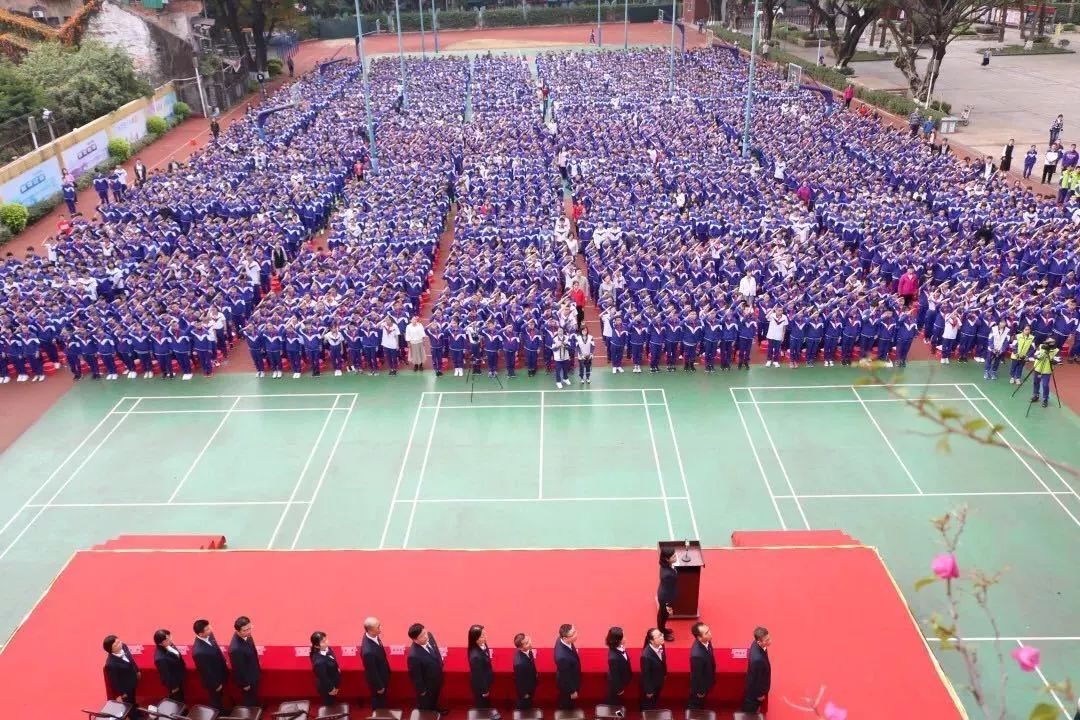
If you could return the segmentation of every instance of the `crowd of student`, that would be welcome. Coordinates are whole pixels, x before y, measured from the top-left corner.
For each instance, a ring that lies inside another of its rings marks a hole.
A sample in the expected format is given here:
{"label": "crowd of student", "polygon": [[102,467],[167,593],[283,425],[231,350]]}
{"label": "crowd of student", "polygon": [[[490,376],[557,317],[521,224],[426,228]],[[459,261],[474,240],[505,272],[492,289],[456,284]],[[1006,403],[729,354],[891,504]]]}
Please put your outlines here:
{"label": "crowd of student", "polygon": [[[597,344],[581,323],[587,295],[601,311],[600,337],[614,372],[672,369],[748,367],[753,345],[767,343],[766,366],[848,363],[871,357],[904,364],[917,336],[930,343],[942,362],[975,358],[990,379],[1022,328],[1030,325],[1036,344],[1052,337],[1077,360],[1077,234],[1080,230],[1080,194],[1040,198],[981,159],[957,158],[865,111],[851,112],[813,92],[794,89],[768,68],[756,79],[750,154],[741,153],[747,64],[723,47],[679,55],[671,93],[666,51],[542,54],[534,67],[519,57],[408,59],[404,87],[397,58],[374,61],[369,74],[377,125],[377,170],[369,163],[359,65],[345,62],[299,80],[300,105],[268,117],[263,141],[253,111],[183,167],[150,176],[145,183],[101,204],[101,220],[73,219],[69,233],[48,243],[45,257],[9,258],[0,268],[4,292],[0,360],[22,377],[42,377],[42,360],[64,352],[77,378],[84,368],[116,378],[118,370],[171,373],[174,359],[187,378],[196,362],[208,375],[235,332],[243,334],[259,373],[397,369],[403,351],[415,371],[432,355],[436,371],[486,367],[489,373],[555,369],[560,388],[576,359],[592,361]],[[414,320],[427,293],[441,233],[453,212],[453,243],[442,270],[446,285],[425,325]],[[303,242],[329,222],[324,250]],[[1002,324],[1009,336],[995,348],[992,329]]]}

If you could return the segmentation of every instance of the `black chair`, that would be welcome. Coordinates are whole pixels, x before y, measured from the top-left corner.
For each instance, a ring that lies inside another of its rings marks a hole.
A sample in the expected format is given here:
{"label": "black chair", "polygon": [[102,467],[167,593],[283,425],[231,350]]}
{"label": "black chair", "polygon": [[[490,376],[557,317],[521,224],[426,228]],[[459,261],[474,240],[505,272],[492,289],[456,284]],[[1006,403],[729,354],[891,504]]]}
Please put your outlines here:
{"label": "black chair", "polygon": [[261,720],[263,711],[261,707],[243,706],[236,706],[230,712],[230,716],[222,716],[217,720]]}
{"label": "black chair", "polygon": [[685,716],[685,720],[717,720],[717,714],[715,711],[703,709],[687,709]]}
{"label": "black chair", "polygon": [[410,714],[409,720],[439,720],[440,716],[438,712],[426,710],[413,709]]}
{"label": "black chair", "polygon": [[287,701],[280,704],[277,711],[271,714],[272,720],[296,720],[301,719],[306,720],[310,715],[310,710],[311,704],[309,700],[298,700],[296,701]]}
{"label": "black chair", "polygon": [[316,717],[322,720],[340,720],[349,718],[351,712],[348,703],[337,703],[332,705],[325,705],[319,708]]}
{"label": "black chair", "polygon": [[762,713],[757,713],[735,712],[733,716],[733,720],[765,720],[765,715]]}
{"label": "black chair", "polygon": [[586,720],[586,715],[584,711],[579,709],[574,709],[570,710],[555,710],[553,717],[554,720]]}
{"label": "black chair", "polygon": [[543,720],[544,715],[542,709],[532,708],[531,709],[521,710],[514,710],[512,716],[513,720]]}
{"label": "black chair", "polygon": [[233,720],[229,718],[220,715],[220,711],[215,708],[197,704],[186,709],[186,714],[169,714],[162,712],[160,706],[157,710],[142,709],[147,715],[158,720]]}
{"label": "black chair", "polygon": [[473,708],[468,710],[467,715],[467,720],[498,720],[502,717],[498,710],[491,708],[485,708],[481,709]]}
{"label": "black chair", "polygon": [[617,718],[623,718],[627,715],[625,706],[619,705],[598,704],[595,709],[595,716],[596,720],[613,720]]}
{"label": "black chair", "polygon": [[654,710],[646,710],[642,711],[642,720],[673,720],[673,714],[671,710],[667,709],[658,709]]}
{"label": "black chair", "polygon": [[186,709],[186,705],[167,698],[166,698],[159,701],[156,706],[157,711],[166,715],[183,716]]}
{"label": "black chair", "polygon": [[372,711],[366,720],[402,720],[404,714],[402,709],[377,709]]}
{"label": "black chair", "polygon": [[110,700],[104,703],[100,710],[96,711],[83,709],[89,720],[93,720],[98,717],[104,720],[122,720],[128,717],[133,709],[132,705]]}

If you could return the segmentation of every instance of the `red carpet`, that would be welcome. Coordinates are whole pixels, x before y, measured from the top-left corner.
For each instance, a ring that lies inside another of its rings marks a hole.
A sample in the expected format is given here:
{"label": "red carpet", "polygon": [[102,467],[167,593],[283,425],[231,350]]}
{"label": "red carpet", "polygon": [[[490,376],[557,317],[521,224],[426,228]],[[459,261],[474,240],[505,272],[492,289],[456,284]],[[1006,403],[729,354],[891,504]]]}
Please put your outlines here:
{"label": "red carpet", "polygon": [[[655,616],[656,554],[649,551],[243,551],[124,551],[78,552],[0,655],[0,692],[12,716],[34,717],[46,700],[58,717],[74,717],[79,707],[98,706],[103,698],[101,639],[114,632],[135,649],[145,642],[137,662],[152,671],[151,635],[158,626],[171,629],[178,644],[191,643],[191,622],[202,615],[214,621],[219,642],[227,645],[234,616],[252,616],[256,641],[268,649],[263,659],[287,657],[299,670],[308,662],[294,652],[315,629],[327,631],[334,646],[358,643],[365,614],[382,618],[388,647],[406,643],[405,628],[416,619],[425,622],[449,650],[447,670],[464,667],[463,648],[468,624],[484,623],[495,650],[496,671],[510,662],[509,643],[515,631],[529,632],[542,653],[537,663],[544,672],[559,623],[576,623],[583,660],[599,653],[607,626],[617,624],[627,629],[627,646],[635,649]],[[784,704],[828,687],[826,697],[849,709],[851,718],[943,720],[963,717],[902,598],[874,548],[708,548],[702,588],[702,618],[712,626],[716,647],[747,647],[754,625],[767,624],[772,634],[773,691],[770,698],[769,720],[800,720],[807,717]],[[360,695],[359,659],[342,652],[343,695]],[[675,623],[678,638],[669,655],[672,672],[685,671],[688,624]],[[394,679],[392,705],[412,708],[407,678],[400,670]],[[496,695],[504,700],[512,694],[506,678],[499,677]],[[681,706],[684,688],[665,693],[672,706]],[[403,656],[394,656],[395,667],[403,668]],[[550,690],[553,683],[546,675],[540,682]],[[153,701],[152,692],[143,692],[142,702]]]}

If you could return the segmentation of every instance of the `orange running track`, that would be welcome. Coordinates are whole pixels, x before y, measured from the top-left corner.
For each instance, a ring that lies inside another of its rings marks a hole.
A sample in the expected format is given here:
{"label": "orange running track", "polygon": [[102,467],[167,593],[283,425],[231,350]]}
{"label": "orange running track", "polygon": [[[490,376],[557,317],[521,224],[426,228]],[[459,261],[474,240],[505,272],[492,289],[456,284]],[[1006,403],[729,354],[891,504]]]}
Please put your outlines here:
{"label": "orange running track", "polygon": [[[0,692],[12,716],[37,717],[46,703],[53,717],[75,718],[80,707],[99,707],[104,698],[102,637],[115,632],[132,647],[146,643],[137,659],[144,672],[144,686],[153,674],[151,635],[158,626],[172,629],[177,644],[190,644],[192,620],[205,616],[215,623],[218,643],[228,644],[233,618],[243,613],[253,618],[257,643],[293,657],[292,663],[306,668],[307,660],[293,654],[315,629],[326,631],[334,646],[358,643],[366,614],[382,618],[387,647],[405,643],[408,623],[423,620],[448,649],[447,670],[462,661],[466,629],[473,622],[485,624],[499,665],[508,661],[510,640],[518,630],[532,634],[536,646],[549,654],[559,623],[574,622],[584,656],[601,646],[608,625],[626,627],[628,647],[636,657],[639,639],[655,619],[656,552],[640,550],[542,551],[357,551],[103,550],[78,552],[0,654]],[[859,546],[831,547],[743,547],[706,549],[701,596],[701,617],[712,626],[716,648],[748,646],[754,625],[765,624],[772,633],[773,688],[769,705],[769,720],[801,720],[808,716],[787,705],[826,688],[825,697],[849,709],[849,717],[879,720],[950,720],[965,717],[876,549]],[[339,652],[346,678],[342,690],[348,698],[362,694],[358,658]],[[399,669],[392,683],[391,706],[412,708],[408,678]],[[684,664],[689,624],[677,622],[672,665]],[[505,705],[513,690],[501,675],[496,692]],[[680,707],[686,690],[672,691],[664,705]],[[197,682],[189,675],[189,699]],[[549,676],[542,676],[540,685],[554,685]],[[139,701],[156,701],[147,690]]]}

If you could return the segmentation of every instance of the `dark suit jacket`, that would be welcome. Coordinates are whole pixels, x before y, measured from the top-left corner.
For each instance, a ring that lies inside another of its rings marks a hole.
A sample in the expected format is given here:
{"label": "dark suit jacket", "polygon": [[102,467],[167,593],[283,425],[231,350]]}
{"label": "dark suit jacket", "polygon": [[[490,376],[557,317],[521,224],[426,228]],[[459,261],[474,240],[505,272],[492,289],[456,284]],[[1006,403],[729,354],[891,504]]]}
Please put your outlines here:
{"label": "dark suit jacket", "polygon": [[218,645],[215,637],[212,633],[208,638],[210,646],[199,637],[195,638],[192,647],[192,654],[195,666],[205,689],[212,692],[225,683],[228,676],[228,672],[224,656]]}
{"label": "dark suit jacket", "polygon": [[575,649],[568,648],[561,639],[556,641],[554,649],[554,656],[556,667],[556,681],[558,689],[561,693],[568,694],[576,692],[580,689],[581,675],[581,665],[579,657]]}
{"label": "dark suit jacket", "polygon": [[768,694],[771,684],[771,664],[767,653],[755,642],[750,646],[748,654],[749,661],[745,689],[745,699],[756,699]]}
{"label": "dark suit jacket", "polygon": [[654,695],[662,689],[667,670],[666,659],[666,650],[662,659],[657,654],[650,646],[646,646],[642,651],[640,658],[640,683],[642,693],[646,695]]}
{"label": "dark suit jacket", "polygon": [[694,640],[690,652],[690,692],[695,695],[703,695],[708,693],[715,684],[716,676],[716,665],[713,647],[710,643],[708,648],[698,640]]}
{"label": "dark suit jacket", "polygon": [[137,687],[139,669],[127,646],[122,644],[122,653],[128,659],[128,663],[111,653],[106,656],[105,670],[111,690],[111,698],[121,695],[133,697]]}
{"label": "dark suit jacket", "polygon": [[418,694],[425,694],[429,692],[438,692],[443,682],[443,661],[434,636],[429,633],[429,640],[430,652],[423,647],[413,642],[410,648],[407,661],[409,674]]}
{"label": "dark suit jacket", "polygon": [[329,650],[326,656],[317,651],[311,655],[311,661],[316,680],[316,688],[320,694],[327,694],[340,686],[341,678],[340,669],[333,651]]}
{"label": "dark suit jacket", "polygon": [[385,646],[373,640],[365,633],[362,643],[361,652],[364,667],[365,675],[369,688],[373,694],[388,687],[391,675],[391,671],[386,652]]}
{"label": "dark suit jacket", "polygon": [[252,636],[245,640],[235,633],[229,645],[230,661],[234,679],[237,685],[242,688],[250,686],[255,687],[259,682],[261,671],[257,649]]}
{"label": "dark suit jacket", "polygon": [[675,601],[677,593],[676,586],[677,571],[672,567],[665,564],[661,564],[660,569],[659,584],[657,594],[658,602],[664,605],[670,605]]}
{"label": "dark suit jacket", "polygon": [[632,677],[632,668],[627,656],[617,650],[609,648],[608,653],[608,669],[607,680],[609,696],[615,696],[624,690],[630,684]]}
{"label": "dark suit jacket", "polygon": [[162,684],[170,692],[183,687],[186,674],[186,667],[182,657],[158,646],[155,648],[154,662]]}
{"label": "dark suit jacket", "polygon": [[536,691],[538,678],[533,654],[515,650],[513,663],[515,684],[519,697],[531,697]]}
{"label": "dark suit jacket", "polygon": [[470,685],[475,695],[482,695],[489,692],[494,678],[490,656],[487,651],[478,647],[469,649],[468,657],[470,670]]}

